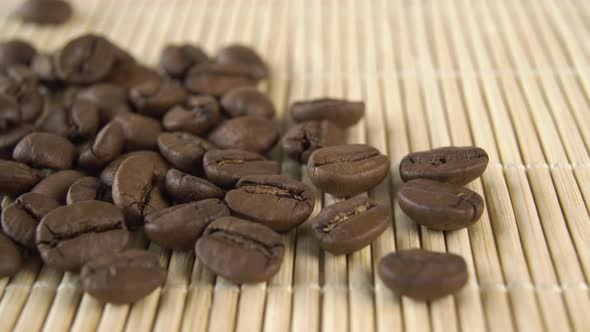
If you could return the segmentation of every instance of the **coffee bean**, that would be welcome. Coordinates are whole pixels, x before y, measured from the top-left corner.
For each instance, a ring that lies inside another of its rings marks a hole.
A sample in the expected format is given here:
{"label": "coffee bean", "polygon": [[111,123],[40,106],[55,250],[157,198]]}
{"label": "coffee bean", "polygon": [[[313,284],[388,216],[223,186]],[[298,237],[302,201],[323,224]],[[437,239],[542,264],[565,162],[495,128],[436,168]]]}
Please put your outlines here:
{"label": "coffee bean", "polygon": [[204,233],[196,243],[196,255],[204,265],[218,275],[237,283],[253,283],[267,281],[278,272],[284,255],[284,245],[280,236],[271,229],[263,225],[232,217],[222,217],[209,224]]}
{"label": "coffee bean", "polygon": [[65,169],[71,168],[76,157],[76,148],[71,142],[64,138],[55,134],[34,132],[24,137],[14,148],[13,155],[14,160],[22,162],[38,168]]}
{"label": "coffee bean", "polygon": [[166,191],[173,200],[178,203],[184,203],[193,201],[197,201],[209,198],[218,198],[222,199],[225,195],[224,191],[208,181],[182,172],[175,169],[170,169],[166,175],[165,182]]}
{"label": "coffee bean", "polygon": [[339,202],[324,208],[317,216],[310,220],[312,227],[312,234],[319,242],[321,247],[325,250],[335,255],[349,254],[362,248],[370,244],[385,231],[389,222],[389,210],[386,206],[379,205],[370,199],[365,197],[355,197],[345,201]]}
{"label": "coffee bean", "polygon": [[39,193],[52,198],[59,202],[61,204],[65,204],[67,193],[71,185],[79,179],[85,176],[85,174],[79,171],[73,170],[62,170],[49,175],[35,185],[31,191]]}
{"label": "coffee bean", "polygon": [[0,42],[0,67],[13,65],[18,64],[29,66],[33,58],[37,53],[34,47],[28,42],[23,40],[17,39],[5,40],[7,41]]}
{"label": "coffee bean", "polygon": [[295,102],[292,106],[290,110],[292,117],[296,122],[300,122],[316,120],[330,120],[342,127],[349,127],[360,121],[364,114],[365,110],[365,104],[362,102],[354,102],[340,99],[325,98],[306,101]]}
{"label": "coffee bean", "polygon": [[117,116],[113,121],[117,123],[122,127],[126,142],[125,146],[127,151],[142,150],[148,150],[157,149],[157,140],[162,130],[160,123],[155,119],[145,116],[133,113],[125,113]]}
{"label": "coffee bean", "polygon": [[0,93],[0,132],[2,132],[20,124],[21,118],[20,108],[15,98],[4,93]]}
{"label": "coffee bean", "polygon": [[249,175],[271,175],[280,174],[281,170],[280,164],[273,160],[268,160],[262,156],[256,153],[242,150],[229,149],[227,150],[214,150],[206,152],[203,158],[203,166],[208,179],[217,185],[223,188],[232,188],[240,178]]}
{"label": "coffee bean", "polygon": [[159,82],[161,79],[157,71],[153,69],[135,62],[126,61],[122,62],[116,62],[107,76],[104,80],[107,83],[113,84],[126,89],[130,89],[140,84],[144,84],[148,82]]}
{"label": "coffee bean", "polygon": [[161,189],[161,180],[156,173],[156,167],[149,157],[137,155],[128,158],[127,160],[123,161],[116,172],[113,184],[112,193],[114,203],[123,210],[127,224],[132,229],[142,224],[144,216],[169,206],[165,199]]}
{"label": "coffee bean", "polygon": [[31,123],[35,121],[42,113],[45,103],[45,99],[39,88],[38,81],[38,76],[27,67],[22,65],[13,65],[4,68],[0,67],[0,94],[4,94],[13,98],[18,103],[20,112],[20,121]]}
{"label": "coffee bean", "polygon": [[66,105],[62,107],[55,107],[51,109],[43,124],[40,127],[40,131],[44,131],[56,134],[67,138],[73,141],[78,141],[91,138],[95,136],[99,126],[100,120],[100,115],[98,110],[93,104],[88,101],[82,100],[76,100],[70,105]]}
{"label": "coffee bean", "polygon": [[88,84],[96,82],[104,78],[110,71],[115,59],[112,44],[102,36],[87,34],[82,36],[75,38],[68,42],[60,52],[56,60],[56,69],[59,76],[63,81],[73,84]]}
{"label": "coffee bean", "polygon": [[208,57],[204,51],[199,47],[188,44],[182,44],[178,45],[168,45],[162,52],[160,63],[163,70],[171,77],[180,79],[184,78],[189,69],[195,65],[208,61]]}
{"label": "coffee bean", "polygon": [[57,208],[46,215],[41,221],[36,232],[37,247],[44,262],[50,267],[59,268],[70,271],[78,271],[84,264],[98,256],[112,254],[122,250],[128,244],[129,234],[125,226],[123,215],[120,209],[109,203],[97,201],[83,201]]}
{"label": "coffee bean", "polygon": [[159,153],[151,151],[136,151],[130,153],[124,154],[116,158],[105,167],[100,174],[100,178],[102,182],[109,186],[113,185],[115,174],[120,166],[124,161],[132,156],[141,155],[149,159],[149,162],[154,165],[155,171],[156,176],[163,178],[166,174],[169,168],[170,168],[167,162],[163,159]]}
{"label": "coffee bean", "polygon": [[219,98],[232,89],[244,86],[254,86],[258,81],[253,77],[249,68],[241,66],[228,64],[220,64],[205,62],[190,69],[185,79],[184,84],[189,91],[198,94],[213,95]]}
{"label": "coffee bean", "polygon": [[28,190],[41,180],[43,174],[38,170],[31,168],[27,165],[22,163],[9,160],[0,160],[0,193],[8,195],[20,194]]}
{"label": "coffee bean", "polygon": [[187,98],[187,93],[182,86],[175,82],[171,81],[160,81],[156,83],[153,80],[145,83],[137,85],[130,90],[129,94],[129,98],[139,113],[157,117],[161,117],[173,106],[183,103]]}
{"label": "coffee bean", "polygon": [[215,58],[215,62],[221,64],[238,65],[249,69],[257,80],[267,78],[269,74],[269,70],[266,64],[258,54],[253,49],[243,45],[235,44],[233,45],[228,45],[220,50]]}
{"label": "coffee bean", "polygon": [[66,198],[66,203],[69,205],[77,202],[90,200],[105,201],[103,202],[113,203],[112,198],[112,192],[110,187],[102,183],[98,178],[92,177],[83,177],[72,184],[69,189]]}
{"label": "coffee bean", "polygon": [[101,122],[105,123],[111,120],[119,114],[130,112],[130,108],[127,102],[127,97],[125,89],[113,84],[99,83],[87,88],[79,92],[76,96],[76,98],[90,101],[93,104],[97,107],[101,115]]}
{"label": "coffee bean", "polygon": [[19,270],[22,265],[23,261],[21,251],[15,243],[8,237],[0,232],[0,278],[9,277],[15,275]]}
{"label": "coffee bean", "polygon": [[214,145],[205,140],[191,134],[179,132],[175,132],[173,133],[162,133],[158,138],[158,144],[160,152],[174,167],[184,172],[192,174],[199,175],[203,173],[203,157],[206,152],[217,148]]}
{"label": "coffee bean", "polygon": [[276,124],[271,120],[264,118],[253,116],[244,116],[228,120],[222,123],[209,134],[209,140],[218,147],[225,149],[240,149],[259,153],[263,153],[271,149],[277,141],[279,134]]}
{"label": "coffee bean", "polygon": [[157,211],[146,216],[144,229],[147,236],[150,240],[162,247],[177,250],[189,250],[193,249],[197,240],[202,234],[206,227],[214,220],[218,218],[230,215],[229,209],[220,199],[207,199],[189,203],[177,205]]}
{"label": "coffee bean", "polygon": [[231,117],[246,116],[244,115],[258,116],[268,118],[274,118],[275,110],[273,103],[269,98],[254,87],[247,86],[245,87],[241,87],[231,90],[222,97],[221,104],[225,113]]}
{"label": "coffee bean", "polygon": [[81,147],[78,160],[79,166],[87,168],[99,168],[109,163],[122,153],[125,145],[125,138],[123,130],[119,124],[114,122],[111,122],[102,128],[96,137],[91,141]]}
{"label": "coffee bean", "polygon": [[397,294],[407,296],[419,300],[433,300],[454,293],[460,289],[466,284],[468,276],[466,263],[463,258],[455,254],[434,252],[418,249],[412,249],[391,253],[383,257],[379,263],[378,272],[381,279],[385,284]]}
{"label": "coffee bean", "polygon": [[324,120],[322,121],[310,121],[297,124],[291,127],[283,137],[281,142],[283,150],[289,157],[302,163],[307,163],[311,154],[316,150],[325,147],[343,144],[346,142],[346,132],[330,121]]}
{"label": "coffee bean", "polygon": [[238,181],[236,189],[229,191],[225,198],[225,202],[234,214],[265,225],[278,232],[287,232],[301,224],[310,216],[315,204],[315,196],[312,190],[304,184],[298,181],[282,175],[255,175],[253,176],[245,176]]}
{"label": "coffee bean", "polygon": [[415,152],[408,155],[402,159],[399,167],[401,176],[404,181],[409,181],[414,179],[423,178],[454,184],[462,186],[472,181],[482,175],[486,168],[489,160],[487,153],[482,149],[475,147],[445,147],[427,151]]}
{"label": "coffee bean", "polygon": [[33,131],[33,126],[26,124],[22,124],[17,126],[12,126],[12,127],[2,131],[0,131],[0,156],[10,158],[12,158],[13,149],[20,140],[29,134]]}
{"label": "coffee bean", "polygon": [[16,13],[24,22],[43,25],[48,24],[62,24],[69,20],[73,12],[71,5],[67,2],[62,0],[27,0],[19,7]]}
{"label": "coffee bean", "polygon": [[2,228],[6,235],[10,236],[16,242],[30,249],[36,249],[35,234],[37,226],[43,217],[53,210],[61,206],[56,200],[38,193],[29,192],[22,195],[9,205],[2,211]]}
{"label": "coffee bean", "polygon": [[202,96],[188,97],[187,106],[176,106],[164,115],[162,122],[165,129],[169,131],[182,131],[198,135],[204,134],[220,122],[221,118],[219,106],[214,97],[204,95]]}
{"label": "coffee bean", "polygon": [[348,144],[321,148],[312,153],[309,159],[307,170],[310,179],[315,186],[321,190],[339,197],[350,197],[363,192],[370,190],[379,184],[388,175],[390,164],[389,159],[383,155],[376,149],[370,146],[362,144]]}

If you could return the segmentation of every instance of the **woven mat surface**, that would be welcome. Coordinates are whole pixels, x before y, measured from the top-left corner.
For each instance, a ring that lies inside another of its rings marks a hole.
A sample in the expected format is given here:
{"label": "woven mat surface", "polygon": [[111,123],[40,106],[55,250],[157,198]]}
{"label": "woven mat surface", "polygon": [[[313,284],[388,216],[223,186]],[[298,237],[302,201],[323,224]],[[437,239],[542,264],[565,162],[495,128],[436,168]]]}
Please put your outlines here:
{"label": "woven mat surface", "polygon": [[[373,245],[344,258],[322,252],[310,235],[308,223],[283,237],[288,247],[281,271],[269,283],[239,286],[214,276],[187,252],[170,252],[140,240],[136,244],[159,254],[169,273],[165,286],[133,305],[106,305],[81,292],[77,275],[51,269],[32,259],[15,278],[0,280],[0,331],[176,331],[432,331],[590,331],[590,217],[590,2],[573,0],[497,0],[363,1],[193,0],[76,0],[76,17],[63,27],[41,28],[21,24],[9,14],[19,1],[0,1],[0,40],[18,36],[32,41],[40,49],[55,50],[71,37],[90,30],[103,33],[149,64],[156,65],[162,47],[169,42],[194,41],[211,53],[226,43],[238,41],[252,45],[267,58],[272,68],[272,79],[263,87],[272,97],[281,115],[278,119],[283,130],[291,124],[284,115],[291,101],[329,95],[367,101],[367,117],[349,132],[349,141],[371,143],[392,158],[391,177],[368,194],[392,209],[391,226]],[[469,187],[485,196],[487,207],[480,221],[468,229],[444,233],[418,227],[400,211],[394,195],[400,184],[397,166],[407,152],[448,145],[476,145],[487,149],[491,159],[487,172]],[[386,289],[375,273],[376,261],[388,252],[415,247],[458,253],[469,263],[469,284],[456,295],[429,303],[399,297]],[[309,183],[301,166],[286,159],[278,148],[271,154],[282,161],[284,173]],[[335,198],[318,193],[317,208],[334,203]]]}

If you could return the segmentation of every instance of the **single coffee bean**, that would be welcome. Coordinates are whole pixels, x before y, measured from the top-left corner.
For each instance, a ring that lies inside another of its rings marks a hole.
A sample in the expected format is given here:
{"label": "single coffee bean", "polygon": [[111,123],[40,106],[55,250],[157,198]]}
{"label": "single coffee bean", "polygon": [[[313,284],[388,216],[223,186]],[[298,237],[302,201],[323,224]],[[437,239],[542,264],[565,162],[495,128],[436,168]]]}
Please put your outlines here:
{"label": "single coffee bean", "polygon": [[101,182],[98,178],[92,177],[83,177],[72,184],[69,189],[66,198],[66,203],[69,205],[77,202],[90,200],[105,201],[103,202],[113,203],[112,196],[112,189]]}
{"label": "single coffee bean", "polygon": [[31,61],[30,68],[39,78],[39,79],[47,84],[51,84],[55,83],[59,80],[59,76],[57,72],[56,61],[56,57],[52,54],[47,54],[39,53],[34,56]]}
{"label": "single coffee bean", "polygon": [[19,270],[22,265],[23,261],[21,251],[15,243],[8,237],[0,232],[0,278],[9,277],[15,275]]}
{"label": "single coffee bean", "polygon": [[222,217],[209,224],[196,244],[196,255],[204,265],[218,275],[237,283],[253,283],[267,281],[278,272],[284,255],[284,245],[280,236],[271,229],[263,225],[232,217]]}
{"label": "single coffee bean", "polygon": [[127,245],[129,238],[129,233],[125,226],[123,215],[120,209],[109,203],[98,201],[83,201],[55,209],[43,217],[36,231],[36,237],[37,247],[44,262],[50,267],[59,268],[70,271],[78,271],[84,264],[98,256],[112,254],[120,251]]}
{"label": "single coffee bean", "polygon": [[28,165],[22,163],[9,160],[0,160],[0,194],[13,195],[22,193],[28,190],[41,180],[43,175],[40,171],[29,167]]}
{"label": "single coffee bean", "polygon": [[0,92],[0,132],[3,132],[20,124],[21,120],[21,116],[20,107],[17,101],[14,97]]}
{"label": "single coffee bean", "polygon": [[43,25],[48,24],[62,24],[69,20],[73,12],[71,5],[67,2],[62,0],[27,0],[17,9],[17,15],[25,22]]}
{"label": "single coffee bean", "polygon": [[135,228],[142,224],[144,216],[169,206],[161,190],[161,180],[156,173],[156,167],[149,157],[140,155],[136,155],[124,160],[116,172],[113,184],[112,191],[113,200],[116,206],[120,207],[124,213],[127,224],[130,228]]}
{"label": "single coffee bean", "polygon": [[148,81],[148,82],[137,85],[130,90],[129,94],[129,98],[139,113],[145,114],[150,116],[159,117],[163,116],[171,107],[185,102],[187,98],[187,92],[177,82],[171,81]]}
{"label": "single coffee bean", "polygon": [[158,144],[160,152],[174,167],[184,172],[197,175],[203,174],[203,157],[206,152],[217,148],[214,145],[205,140],[191,134],[179,132],[175,132],[173,133],[162,133],[158,138]]}
{"label": "single coffee bean", "polygon": [[189,69],[194,66],[209,60],[207,54],[200,48],[196,46],[188,44],[182,44],[180,45],[168,45],[162,52],[160,62],[161,67],[171,77],[180,79],[184,78]]}
{"label": "single coffee bean", "polygon": [[370,199],[365,197],[355,197],[326,207],[315,217],[310,221],[312,226],[312,234],[319,242],[321,247],[325,250],[335,255],[349,254],[362,248],[370,244],[385,231],[389,222],[389,210],[386,206],[379,205]]}
{"label": "single coffee bean", "polygon": [[134,151],[136,152],[127,153],[120,156],[116,158],[105,167],[100,174],[100,178],[102,182],[109,186],[113,185],[115,174],[120,166],[124,161],[132,156],[141,155],[149,159],[149,161],[154,165],[155,171],[156,176],[163,178],[166,174],[170,167],[166,161],[162,157],[159,153],[151,151]]}
{"label": "single coffee bean", "polygon": [[183,203],[202,200],[209,198],[218,198],[222,199],[225,195],[224,191],[208,181],[182,172],[175,169],[170,169],[166,175],[165,182],[166,191],[172,200],[178,203]]}
{"label": "single coffee bean", "polygon": [[403,158],[399,166],[401,178],[406,182],[415,179],[424,178],[463,186],[481,176],[486,169],[489,159],[487,154],[483,149],[475,147],[445,147],[431,150],[412,153]]}
{"label": "single coffee bean", "polygon": [[33,126],[26,124],[22,124],[17,126],[12,126],[6,130],[0,131],[0,156],[3,158],[12,158],[13,149],[20,140],[29,134],[33,131]]}
{"label": "single coffee bean", "polygon": [[265,225],[278,232],[287,232],[301,224],[310,216],[315,204],[315,196],[312,190],[301,182],[282,175],[255,175],[241,178],[237,183],[236,189],[229,191],[225,198],[225,202],[234,214]]}
{"label": "single coffee bean", "polygon": [[254,87],[247,86],[245,87],[241,87],[231,90],[222,97],[221,102],[224,111],[231,117],[235,117],[247,115],[264,117],[267,118],[274,118],[275,110],[273,103],[269,98]]}
{"label": "single coffee bean", "polygon": [[160,123],[155,119],[145,116],[133,113],[125,113],[117,116],[113,121],[117,123],[122,127],[126,142],[125,146],[127,151],[142,150],[148,150],[157,149],[157,140],[162,130]]}
{"label": "single coffee bean", "polygon": [[20,114],[20,121],[29,123],[33,123],[41,114],[44,108],[45,103],[45,99],[40,90],[38,83],[39,77],[27,67],[22,65],[13,65],[4,68],[0,67],[0,94],[5,94],[15,99],[19,106]]}
{"label": "single coffee bean", "polygon": [[55,134],[34,132],[24,137],[14,148],[13,155],[14,160],[22,162],[38,168],[63,169],[70,169],[76,157],[76,148],[71,142],[64,138]]}
{"label": "single coffee bean", "polygon": [[55,107],[51,108],[49,113],[44,122],[40,127],[40,131],[44,131],[56,134],[67,138],[73,141],[78,141],[91,138],[96,135],[100,121],[100,115],[98,110],[93,104],[88,101],[82,100],[75,100],[72,104],[61,107]]}
{"label": "single coffee bean", "polygon": [[350,197],[363,192],[370,190],[379,184],[387,175],[389,171],[390,162],[387,156],[383,155],[375,148],[364,144],[348,144],[322,148],[315,151],[309,158],[307,170],[310,179],[315,186],[321,190],[339,197]]}
{"label": "single coffee bean", "polygon": [[2,212],[2,228],[6,234],[18,243],[30,249],[36,249],[35,235],[36,229],[39,223],[44,216],[61,205],[56,200],[38,193],[29,192],[19,196],[16,200],[5,208]]}
{"label": "single coffee bean", "polygon": [[281,142],[283,150],[289,157],[302,163],[307,163],[311,154],[316,150],[325,147],[343,144],[346,142],[346,132],[332,122],[327,120],[320,121],[309,121],[297,124],[291,127],[283,137]]}
{"label": "single coffee bean", "polygon": [[312,100],[296,102],[292,105],[290,110],[292,117],[296,122],[300,122],[316,120],[330,120],[344,128],[349,127],[359,122],[363,116],[365,111],[365,104],[362,102],[355,102],[339,99],[324,98]]}
{"label": "single coffee bean", "polygon": [[271,120],[264,118],[253,116],[244,116],[228,120],[222,123],[209,134],[209,140],[217,146],[223,149],[238,149],[261,153],[268,152],[275,144],[279,135],[278,129],[275,123]]}
{"label": "single coffee bean", "polygon": [[454,293],[463,287],[466,283],[468,278],[466,263],[462,257],[454,254],[434,252],[418,249],[412,249],[391,253],[385,256],[379,261],[378,273],[382,281],[397,294],[407,296],[419,300],[433,300]]}
{"label": "single coffee bean", "polygon": [[107,83],[116,85],[125,89],[130,89],[140,84],[144,84],[148,82],[159,82],[161,79],[157,71],[153,69],[135,62],[127,61],[120,61],[115,63],[107,76],[104,80]]}
{"label": "single coffee bean", "polygon": [[205,62],[191,68],[186,77],[184,83],[185,87],[191,92],[198,94],[212,95],[218,97],[222,96],[229,91],[235,88],[245,86],[254,86],[258,81],[253,77],[249,68],[243,66],[227,64],[220,64]]}
{"label": "single coffee bean", "polygon": [[39,193],[52,198],[59,202],[61,204],[65,204],[67,193],[71,185],[79,179],[87,175],[77,170],[62,170],[49,175],[35,185],[31,190],[33,192]]}
{"label": "single coffee bean", "polygon": [[261,155],[256,153],[242,150],[229,149],[227,150],[214,150],[206,152],[203,158],[203,166],[208,179],[217,185],[223,188],[232,188],[240,178],[249,175],[271,175],[280,174],[281,170],[280,164],[276,161],[272,160],[268,160]]}
{"label": "single coffee bean", "polygon": [[229,209],[220,199],[207,199],[189,203],[177,205],[157,211],[147,216],[146,215],[144,228],[147,238],[162,247],[177,250],[189,250],[193,249],[197,240],[202,234],[207,226],[213,221],[221,217],[230,215]]}
{"label": "single coffee bean", "polygon": [[432,229],[444,231],[457,230],[468,226],[476,222],[480,218],[484,208],[484,202],[482,197],[478,194],[466,188],[451,184],[425,179],[415,179],[405,183],[398,193],[398,197],[400,208],[413,220],[419,224]]}
{"label": "single coffee bean", "polygon": [[76,98],[90,101],[93,104],[97,107],[101,115],[101,122],[106,123],[119,114],[130,112],[130,107],[127,101],[127,97],[125,89],[113,84],[99,83],[87,88],[79,92],[76,96]]}
{"label": "single coffee bean", "polygon": [[100,168],[112,161],[122,153],[125,145],[125,138],[123,130],[119,124],[115,122],[111,122],[102,128],[96,137],[91,141],[81,147],[78,160],[79,166],[86,168]]}
{"label": "single coffee bean", "polygon": [[249,69],[257,80],[267,78],[269,74],[269,70],[266,64],[260,56],[253,49],[243,45],[233,44],[235,45],[229,45],[221,49],[218,53],[215,59],[215,62],[220,64],[239,65]]}
{"label": "single coffee bean", "polygon": [[187,106],[175,106],[163,116],[162,123],[165,129],[169,131],[182,131],[198,135],[204,134],[220,122],[221,118],[219,106],[215,98],[204,95],[200,96],[188,97]]}
{"label": "single coffee bean", "polygon": [[28,42],[23,40],[17,39],[5,40],[7,41],[0,42],[0,67],[13,65],[18,64],[24,65],[26,66],[30,65],[33,58],[37,53],[34,47]]}
{"label": "single coffee bean", "polygon": [[59,77],[64,81],[71,84],[88,84],[96,82],[104,78],[109,72],[114,62],[114,55],[113,48],[110,42],[101,36],[91,34],[87,34],[82,36],[75,38],[68,42],[60,52],[56,60],[56,67]]}

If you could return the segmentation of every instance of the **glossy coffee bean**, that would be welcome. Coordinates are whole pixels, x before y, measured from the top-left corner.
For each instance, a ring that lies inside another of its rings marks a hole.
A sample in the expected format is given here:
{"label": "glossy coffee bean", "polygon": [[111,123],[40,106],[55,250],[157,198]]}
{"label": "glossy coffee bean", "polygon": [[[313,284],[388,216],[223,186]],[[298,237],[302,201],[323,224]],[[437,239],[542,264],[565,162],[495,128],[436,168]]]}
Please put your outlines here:
{"label": "glossy coffee bean", "polygon": [[157,140],[162,130],[160,123],[155,119],[145,116],[133,113],[125,113],[117,116],[113,121],[119,124],[123,130],[126,141],[125,147],[127,151],[144,150],[153,150],[157,149]]}
{"label": "glossy coffee bean", "polygon": [[13,153],[14,160],[25,163],[37,168],[64,169],[70,169],[76,157],[76,148],[71,142],[64,138],[55,134],[34,132],[24,137],[15,147]]}
{"label": "glossy coffee bean", "polygon": [[174,107],[163,116],[162,123],[165,129],[169,131],[181,131],[191,133],[195,135],[201,135],[207,132],[220,122],[221,116],[218,103],[214,97],[204,95],[200,96],[189,97],[186,106],[179,105]]}
{"label": "glossy coffee bean", "polygon": [[184,88],[174,81],[160,81],[156,82],[149,82],[137,85],[130,90],[129,95],[129,99],[139,113],[156,117],[161,117],[172,107],[179,104],[184,103],[187,98],[187,93]]}
{"label": "glossy coffee bean", "polygon": [[115,59],[112,44],[102,36],[87,34],[70,40],[60,52],[56,60],[56,69],[59,76],[63,81],[72,84],[88,84],[96,82],[104,78],[110,71]]}
{"label": "glossy coffee bean", "polygon": [[365,104],[362,102],[356,102],[339,99],[327,98],[296,102],[291,105],[291,116],[296,122],[300,122],[318,120],[330,120],[342,127],[349,127],[359,122],[363,116],[365,111]]}
{"label": "glossy coffee bean", "polygon": [[234,44],[220,49],[215,59],[215,63],[223,64],[238,65],[249,69],[256,79],[260,79],[267,78],[269,74],[269,70],[263,59],[251,48],[244,45]]}
{"label": "glossy coffee bean", "polygon": [[350,197],[363,192],[370,190],[379,184],[388,175],[390,164],[388,157],[382,154],[376,149],[370,146],[362,144],[349,144],[327,147],[316,150],[309,158],[307,170],[309,176],[313,184],[321,190],[336,196],[343,197]]}
{"label": "glossy coffee bean", "polygon": [[421,178],[429,179],[463,186],[482,175],[486,168],[489,160],[487,153],[482,149],[475,147],[445,147],[427,151],[415,152],[408,155],[402,159],[399,167],[401,176],[404,181],[408,181]]}
{"label": "glossy coffee bean", "polygon": [[266,118],[273,118],[275,113],[275,109],[273,104],[269,97],[262,93],[254,87],[247,86],[245,87],[241,87],[231,90],[222,97],[221,104],[225,113],[231,117],[245,116],[245,115],[265,117]]}
{"label": "glossy coffee bean", "polygon": [[208,136],[210,141],[217,146],[224,149],[239,149],[259,153],[264,153],[271,149],[275,144],[279,135],[278,129],[275,123],[269,119],[253,116],[244,116],[231,119],[224,122],[212,131]]}
{"label": "glossy coffee bean", "polygon": [[253,176],[245,176],[239,180],[235,189],[228,192],[225,198],[225,202],[234,214],[265,225],[278,232],[287,232],[301,224],[310,216],[315,204],[315,196],[312,190],[301,182],[282,175],[257,175]]}
{"label": "glossy coffee bean", "polygon": [[109,203],[97,201],[84,201],[60,207],[47,214],[41,221],[36,232],[37,247],[44,262],[51,267],[72,271],[78,271],[84,264],[98,256],[112,254],[122,250],[127,244],[130,235],[125,226],[123,215],[120,209]]}
{"label": "glossy coffee bean", "polygon": [[280,174],[281,170],[280,164],[276,161],[272,160],[268,160],[263,156],[256,153],[242,150],[229,149],[227,150],[214,150],[206,152],[203,158],[203,166],[208,179],[217,185],[223,188],[232,188],[240,178],[250,175],[271,175]]}
{"label": "glossy coffee bean", "polygon": [[129,153],[123,154],[116,158],[105,167],[100,174],[100,178],[102,182],[109,186],[112,186],[116,172],[120,166],[124,161],[132,156],[141,155],[149,159],[148,163],[149,162],[154,165],[155,169],[155,173],[157,177],[163,178],[167,172],[170,167],[166,161],[162,157],[159,153],[151,151],[137,151]]}
{"label": "glossy coffee bean", "polygon": [[125,89],[131,89],[135,86],[149,82],[158,83],[161,79],[157,71],[151,68],[135,62],[129,61],[120,61],[115,63],[106,77],[105,76],[104,82],[111,84],[113,84]]}
{"label": "glossy coffee bean", "polygon": [[346,132],[331,121],[324,120],[322,121],[310,121],[297,124],[293,126],[286,132],[281,141],[283,150],[289,157],[302,163],[307,163],[311,154],[316,150],[325,147],[343,144],[346,142]]}
{"label": "glossy coffee bean", "polygon": [[125,145],[125,136],[122,128],[117,122],[111,122],[102,128],[95,138],[82,146],[79,153],[78,164],[80,167],[93,169],[100,168],[112,161],[123,152]]}
{"label": "glossy coffee bean", "polygon": [[0,194],[13,195],[22,193],[28,190],[41,180],[43,176],[39,170],[34,169],[23,163],[9,160],[0,160]]}
{"label": "glossy coffee bean", "polygon": [[71,6],[68,2],[61,0],[27,0],[17,9],[17,15],[25,22],[43,25],[48,24],[61,24],[69,20],[73,13],[73,10]]}
{"label": "glossy coffee bean", "polygon": [[230,212],[226,205],[219,199],[208,199],[189,203],[177,205],[157,211],[147,216],[146,215],[144,230],[148,239],[162,247],[177,250],[189,250],[193,249],[197,240],[202,234],[207,226],[213,221],[221,217],[229,216]]}
{"label": "glossy coffee bean", "polygon": [[28,42],[23,40],[17,39],[5,40],[7,41],[0,42],[0,67],[9,66],[19,64],[29,66],[33,58],[37,53],[34,47]]}
{"label": "glossy coffee bean", "polygon": [[93,177],[83,177],[72,184],[69,189],[66,198],[66,202],[68,205],[82,201],[93,200],[102,201],[110,203],[113,203],[112,198],[112,191],[111,187],[107,186],[97,178]]}
{"label": "glossy coffee bean", "polygon": [[225,194],[223,190],[206,180],[187,174],[175,169],[170,169],[166,175],[165,184],[166,192],[171,199],[178,203],[183,203],[201,200],[211,198],[223,198]]}
{"label": "glossy coffee bean", "polygon": [[253,283],[267,281],[278,272],[284,255],[284,245],[280,236],[271,229],[263,225],[232,217],[222,217],[209,224],[204,233],[196,243],[196,254],[200,261],[208,268],[218,275],[237,283]]}
{"label": "glossy coffee bean", "polygon": [[82,100],[76,100],[70,105],[66,105],[62,107],[56,107],[52,108],[39,130],[56,134],[67,138],[73,141],[80,141],[94,137],[97,133],[100,122],[100,115],[98,110],[93,104],[88,101]]}
{"label": "glossy coffee bean", "polygon": [[130,107],[127,101],[127,95],[125,89],[113,84],[97,83],[79,92],[76,96],[76,98],[89,101],[97,107],[101,115],[101,122],[106,123],[119,114],[130,112]]}
{"label": "glossy coffee bean", "polygon": [[184,78],[189,69],[194,66],[209,60],[207,54],[199,47],[189,44],[182,44],[178,45],[168,45],[162,52],[160,61],[160,65],[165,72],[171,77],[180,79]]}
{"label": "glossy coffee bean", "polygon": [[203,139],[188,133],[178,132],[174,132],[172,133],[162,133],[158,138],[158,144],[160,152],[174,167],[184,172],[197,175],[203,174],[203,160],[204,154],[208,151],[216,149],[214,145]]}
{"label": "glossy coffee bean", "polygon": [[8,157],[12,158],[13,149],[20,140],[29,134],[33,131],[33,126],[26,124],[22,124],[17,126],[10,126],[10,128],[0,131],[0,155],[4,158]]}
{"label": "glossy coffee bean", "polygon": [[390,221],[388,208],[378,204],[366,197],[355,197],[345,201],[339,202],[324,208],[317,216],[310,220],[312,227],[312,234],[319,242],[321,247],[335,255],[348,254],[361,249],[370,244],[385,231]]}
{"label": "glossy coffee bean", "polygon": [[385,284],[397,294],[407,296],[419,300],[433,300],[454,293],[460,289],[466,284],[468,277],[466,264],[463,258],[455,254],[434,252],[418,249],[412,249],[391,253],[383,257],[379,263],[378,272],[381,279]]}
{"label": "glossy coffee bean", "polygon": [[0,232],[0,278],[9,277],[15,275],[19,270],[23,263],[21,251],[18,247],[9,237],[5,235]]}
{"label": "glossy coffee bean", "polygon": [[52,198],[59,202],[61,204],[65,204],[67,193],[71,185],[79,179],[87,175],[77,170],[62,170],[49,175],[35,185],[31,190],[33,192],[39,193]]}
{"label": "glossy coffee bean", "polygon": [[229,91],[236,88],[246,86],[254,86],[257,82],[249,69],[242,66],[227,64],[220,64],[205,62],[193,67],[189,70],[184,82],[185,87],[191,92],[198,94],[212,95],[218,97],[222,96]]}

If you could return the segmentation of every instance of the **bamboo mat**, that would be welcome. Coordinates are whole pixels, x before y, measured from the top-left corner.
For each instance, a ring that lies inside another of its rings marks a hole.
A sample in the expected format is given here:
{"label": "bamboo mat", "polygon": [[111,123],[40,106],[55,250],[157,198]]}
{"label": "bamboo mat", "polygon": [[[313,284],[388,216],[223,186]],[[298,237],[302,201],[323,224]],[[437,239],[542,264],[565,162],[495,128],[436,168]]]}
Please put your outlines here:
{"label": "bamboo mat", "polygon": [[[8,15],[19,1],[3,0],[0,4],[0,40],[18,36],[33,41],[39,48],[53,50],[81,32],[98,30],[150,64],[156,65],[162,47],[169,42],[194,41],[210,52],[229,42],[240,41],[254,46],[272,65],[272,80],[264,86],[283,115],[292,101],[329,95],[367,101],[367,117],[348,133],[351,142],[366,142],[389,154],[392,162],[391,177],[368,194],[392,209],[392,222],[386,232],[369,247],[343,258],[320,251],[307,223],[283,237],[288,247],[281,270],[269,283],[239,286],[214,276],[188,252],[169,252],[139,239],[137,244],[159,254],[169,273],[165,286],[133,305],[106,305],[81,292],[77,275],[58,271],[31,260],[14,279],[0,279],[0,331],[177,331],[446,331],[590,331],[590,157],[590,2],[570,0],[501,1],[473,0],[280,1],[276,0],[74,0],[78,15],[68,24],[57,28],[38,28],[22,24]],[[487,207],[480,221],[468,229],[443,233],[415,226],[399,209],[394,195],[401,182],[396,166],[407,152],[447,145],[476,145],[488,150],[491,162],[484,176],[469,187],[485,196]],[[378,259],[389,252],[415,247],[458,253],[468,261],[470,279],[467,286],[456,295],[428,303],[399,297],[386,289],[375,273]],[[303,167],[283,157],[277,148],[271,154],[282,161],[283,172],[309,183]],[[318,194],[316,210],[337,200],[332,196]],[[279,116],[282,131],[290,125],[289,117]]]}

